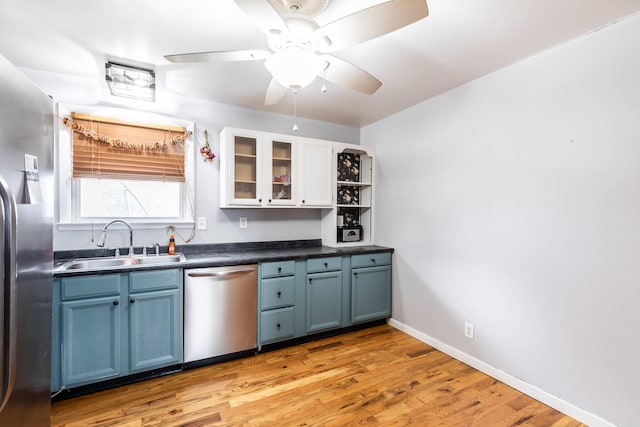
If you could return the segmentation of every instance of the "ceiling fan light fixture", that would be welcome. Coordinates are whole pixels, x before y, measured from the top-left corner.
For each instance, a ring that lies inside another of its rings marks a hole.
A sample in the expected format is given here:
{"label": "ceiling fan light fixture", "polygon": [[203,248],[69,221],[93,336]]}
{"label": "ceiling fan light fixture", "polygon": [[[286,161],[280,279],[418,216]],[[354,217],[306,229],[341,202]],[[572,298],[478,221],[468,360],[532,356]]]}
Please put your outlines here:
{"label": "ceiling fan light fixture", "polygon": [[317,55],[311,51],[302,47],[296,46],[289,46],[281,49],[268,57],[265,62],[266,67],[278,83],[285,87],[296,91],[309,85],[324,68],[325,62]]}

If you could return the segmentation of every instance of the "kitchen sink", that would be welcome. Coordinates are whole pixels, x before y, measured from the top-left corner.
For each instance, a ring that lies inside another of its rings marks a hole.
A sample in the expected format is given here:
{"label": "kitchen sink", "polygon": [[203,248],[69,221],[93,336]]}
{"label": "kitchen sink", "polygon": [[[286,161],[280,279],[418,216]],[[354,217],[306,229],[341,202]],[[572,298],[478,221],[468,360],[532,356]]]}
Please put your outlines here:
{"label": "kitchen sink", "polygon": [[169,265],[177,263],[184,262],[185,258],[183,254],[177,254],[173,255],[165,254],[163,255],[157,255],[126,257],[120,257],[80,258],[74,259],[57,268],[58,271],[66,271],[70,270],[77,271],[88,271],[123,268],[147,265]]}

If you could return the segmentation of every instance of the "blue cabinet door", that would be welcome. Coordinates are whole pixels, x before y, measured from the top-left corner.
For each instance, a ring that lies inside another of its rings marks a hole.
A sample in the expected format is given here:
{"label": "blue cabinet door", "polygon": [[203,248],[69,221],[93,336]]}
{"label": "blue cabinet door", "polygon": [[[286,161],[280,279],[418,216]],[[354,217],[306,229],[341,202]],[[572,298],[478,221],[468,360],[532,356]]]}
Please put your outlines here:
{"label": "blue cabinet door", "polygon": [[340,327],[342,318],[342,271],[332,271],[334,272],[307,274],[307,302],[306,306],[307,330],[310,333],[323,330]]}
{"label": "blue cabinet door", "polygon": [[129,295],[129,344],[130,366],[131,373],[146,371],[158,367],[181,363],[183,355],[182,334],[182,294],[179,289],[148,292]]}
{"label": "blue cabinet door", "polygon": [[61,378],[62,384],[66,386],[79,385],[114,378],[121,374],[121,305],[119,296],[108,296],[102,297],[62,302],[61,314],[62,319],[61,362],[62,367]]}
{"label": "blue cabinet door", "polygon": [[385,318],[389,317],[391,313],[391,265],[352,269],[352,302],[351,319],[353,323],[361,322]]}

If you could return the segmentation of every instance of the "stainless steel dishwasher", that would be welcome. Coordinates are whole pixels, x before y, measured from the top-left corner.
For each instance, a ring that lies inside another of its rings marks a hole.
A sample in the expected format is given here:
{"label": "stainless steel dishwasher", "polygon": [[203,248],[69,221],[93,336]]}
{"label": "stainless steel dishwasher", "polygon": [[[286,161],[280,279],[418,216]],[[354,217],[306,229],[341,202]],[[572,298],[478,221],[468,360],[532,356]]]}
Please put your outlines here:
{"label": "stainless steel dishwasher", "polygon": [[208,359],[256,349],[257,345],[258,281],[257,264],[236,266],[189,269],[184,270],[184,360],[186,366],[198,364],[191,362],[200,361],[202,365]]}

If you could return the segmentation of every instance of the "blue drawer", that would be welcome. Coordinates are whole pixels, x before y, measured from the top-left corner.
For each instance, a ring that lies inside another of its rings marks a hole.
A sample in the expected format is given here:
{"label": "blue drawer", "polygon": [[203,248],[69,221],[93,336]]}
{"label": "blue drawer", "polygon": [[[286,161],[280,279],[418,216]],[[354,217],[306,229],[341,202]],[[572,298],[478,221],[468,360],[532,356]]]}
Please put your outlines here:
{"label": "blue drawer", "polygon": [[261,312],[261,325],[260,329],[261,333],[261,343],[280,340],[294,336],[294,306],[285,308]]}
{"label": "blue drawer", "polygon": [[391,265],[391,252],[385,252],[383,253],[375,253],[355,255],[351,256],[351,267],[353,268],[368,267],[380,265]]}
{"label": "blue drawer", "polygon": [[307,273],[312,273],[328,271],[334,271],[342,269],[342,264],[341,257],[327,257],[329,258],[324,258],[308,259],[306,265]]}
{"label": "blue drawer", "polygon": [[116,295],[120,294],[120,284],[121,276],[118,274],[109,274],[105,275],[93,275],[77,277],[70,277],[61,279],[61,300],[67,300],[78,299],[92,297]]}
{"label": "blue drawer", "polygon": [[270,277],[293,275],[295,274],[295,263],[294,259],[289,261],[267,262],[261,264],[261,277],[265,278]]}
{"label": "blue drawer", "polygon": [[261,300],[260,304],[261,310],[265,310],[270,309],[288,306],[294,304],[295,290],[295,276],[286,276],[288,277],[261,279]]}
{"label": "blue drawer", "polygon": [[130,291],[131,293],[165,289],[172,289],[179,288],[182,281],[182,269],[167,269],[165,270],[157,270],[134,272],[130,273],[129,283]]}

